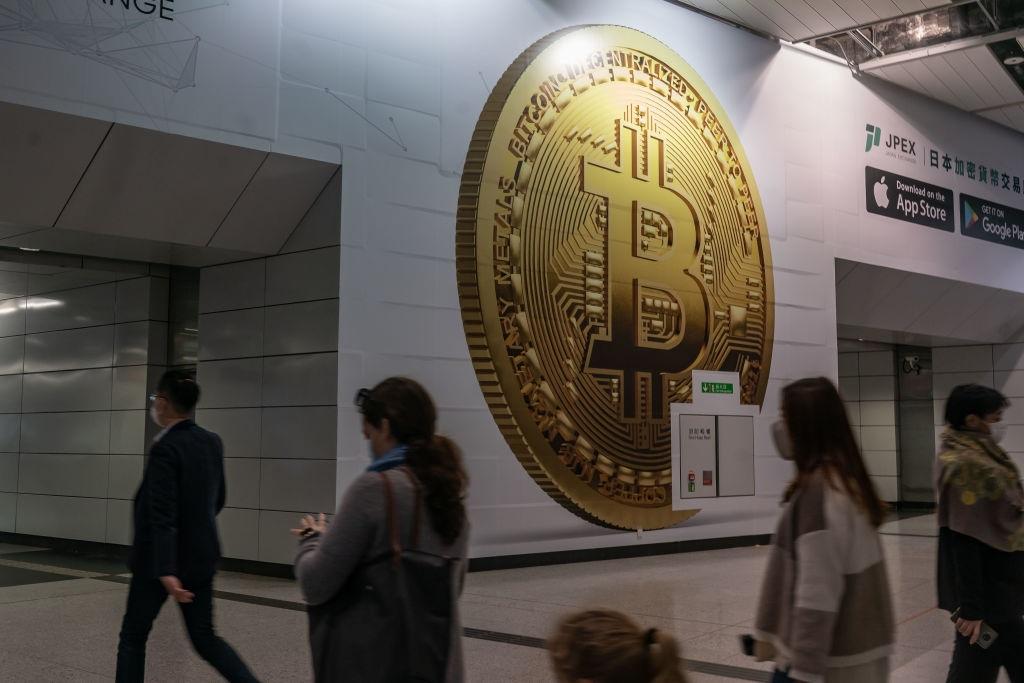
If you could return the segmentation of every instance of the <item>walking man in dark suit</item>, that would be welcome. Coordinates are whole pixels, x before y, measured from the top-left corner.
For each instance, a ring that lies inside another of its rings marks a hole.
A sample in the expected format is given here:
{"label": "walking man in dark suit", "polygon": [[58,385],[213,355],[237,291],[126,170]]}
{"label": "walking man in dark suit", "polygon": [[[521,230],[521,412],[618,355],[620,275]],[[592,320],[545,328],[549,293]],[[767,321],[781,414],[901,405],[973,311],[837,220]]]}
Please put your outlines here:
{"label": "walking man in dark suit", "polygon": [[145,645],[153,623],[168,595],[178,603],[195,650],[228,681],[250,683],[257,680],[235,651],[215,633],[212,623],[213,581],[221,551],[215,517],[225,504],[223,449],[220,437],[197,426],[191,418],[200,394],[199,386],[188,372],[174,370],[163,375],[151,400],[150,416],[162,429],[150,450],[144,477],[134,502],[134,537],[130,565],[133,573],[117,653],[117,683],[133,683],[145,680]]}

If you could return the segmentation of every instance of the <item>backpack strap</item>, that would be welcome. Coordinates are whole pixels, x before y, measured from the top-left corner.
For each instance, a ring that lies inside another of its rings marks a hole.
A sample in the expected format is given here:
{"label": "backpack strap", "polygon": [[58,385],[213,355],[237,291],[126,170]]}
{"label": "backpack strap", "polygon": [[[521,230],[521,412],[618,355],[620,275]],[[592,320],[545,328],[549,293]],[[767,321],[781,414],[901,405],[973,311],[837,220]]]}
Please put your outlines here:
{"label": "backpack strap", "polygon": [[395,518],[396,516],[394,502],[394,497],[391,483],[386,473],[383,471],[379,473],[384,486],[387,510],[388,528],[388,533],[392,557],[392,563],[397,567],[400,562],[401,554],[402,550],[398,527]]}

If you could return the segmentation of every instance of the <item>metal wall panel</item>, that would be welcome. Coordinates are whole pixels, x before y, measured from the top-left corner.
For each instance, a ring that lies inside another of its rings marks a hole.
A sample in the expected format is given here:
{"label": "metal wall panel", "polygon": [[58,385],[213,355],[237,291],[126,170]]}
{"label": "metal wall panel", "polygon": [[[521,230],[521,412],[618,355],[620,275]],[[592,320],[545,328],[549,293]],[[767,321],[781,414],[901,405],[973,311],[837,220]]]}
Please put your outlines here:
{"label": "metal wall panel", "polygon": [[20,456],[16,453],[0,453],[0,492],[17,492],[18,488],[19,464]]}
{"label": "metal wall panel", "polygon": [[0,338],[0,375],[19,374],[23,372],[25,367],[26,339],[20,336]]}
{"label": "metal wall panel", "polygon": [[207,408],[197,411],[196,421],[203,427],[219,435],[222,439],[226,458],[246,457],[251,458],[258,457],[260,453],[261,433],[261,408],[223,409],[211,409]]}
{"label": "metal wall panel", "polygon": [[263,354],[264,324],[264,308],[253,308],[242,310],[214,313],[201,315],[199,322],[199,361],[219,359],[227,359],[259,356]]}
{"label": "metal wall panel", "polygon": [[[219,514],[217,519],[222,546],[222,553],[225,557],[252,560],[257,560],[259,556],[259,510],[226,508]],[[288,561],[294,560],[294,551],[295,545],[292,541],[293,556]]]}
{"label": "metal wall panel", "polygon": [[261,390],[263,375],[262,360],[258,358],[249,359],[201,362],[198,369],[198,381],[203,391],[203,395],[201,405],[207,408],[236,407],[255,407],[260,405]]}
{"label": "metal wall panel", "polygon": [[107,454],[109,446],[110,426],[109,415],[105,413],[27,413],[22,415],[21,453],[52,453]]}
{"label": "metal wall panel", "polygon": [[264,358],[263,399],[263,406],[302,406],[333,405],[337,403],[337,353],[326,353],[291,356],[270,357]]}
{"label": "metal wall panel", "polygon": [[109,455],[61,454],[48,454],[34,453],[21,455],[18,487],[19,493],[100,498],[106,498],[108,484]]}
{"label": "metal wall panel", "polygon": [[15,532],[15,523],[16,517],[18,493],[0,493],[0,531],[11,533]]}
{"label": "metal wall panel", "polygon": [[339,303],[337,299],[269,307],[265,309],[264,354],[271,355],[297,354],[336,351],[338,347],[338,315]]}
{"label": "metal wall panel", "polygon": [[21,409],[23,385],[23,375],[4,375],[0,376],[0,413],[20,413]]}
{"label": "metal wall panel", "polygon": [[144,408],[148,410],[148,390],[150,385],[152,369],[147,365],[117,367],[113,369],[112,374],[113,379],[112,384],[111,410],[139,410]]}
{"label": "metal wall panel", "polygon": [[[24,372],[44,372],[62,370],[104,367],[111,366],[113,359],[114,326],[109,326],[26,335],[24,339]],[[0,359],[4,358],[3,349],[4,339],[0,339]],[[0,362],[0,368],[8,366]]]}
{"label": "metal wall panel", "polygon": [[155,278],[147,277],[142,277],[119,281],[116,285],[115,322],[120,323],[149,320],[151,316],[151,291]]}
{"label": "metal wall panel", "polygon": [[259,514],[258,530],[259,548],[258,558],[260,561],[287,564],[293,563],[295,556],[295,547],[294,536],[290,536],[289,529],[294,527],[298,520],[295,513],[261,510]]}
{"label": "metal wall panel", "polygon": [[281,250],[282,254],[339,245],[341,240],[341,170],[339,169],[300,223]]}
{"label": "metal wall panel", "polygon": [[106,497],[113,499],[121,499],[130,500],[134,498],[142,478],[145,458],[141,455],[110,455],[109,460],[109,476]]}
{"label": "metal wall panel", "polygon": [[[114,364],[119,366],[128,365],[143,365],[149,362],[150,346],[152,342],[150,323],[147,321],[117,324],[115,330]],[[163,356],[154,356],[161,364],[166,356],[166,352]],[[166,350],[166,328],[164,328],[164,347]]]}
{"label": "metal wall panel", "polygon": [[319,512],[332,513],[335,503],[335,477],[336,463],[332,461],[261,459],[260,507],[265,510],[272,510],[302,512]]}
{"label": "metal wall panel", "polygon": [[114,323],[114,305],[116,286],[113,282],[101,285],[55,292],[29,297],[27,301],[27,330],[29,334],[48,331],[109,325]]}
{"label": "metal wall panel", "polygon": [[121,545],[131,545],[133,535],[133,506],[131,500],[107,500],[107,511],[106,542]]}
{"label": "metal wall panel", "polygon": [[258,307],[264,305],[264,292],[266,284],[266,259],[255,260],[201,269],[199,297],[199,311],[202,313]]}
{"label": "metal wall panel", "polygon": [[8,299],[0,302],[0,337],[7,337],[15,335],[23,335],[26,330],[26,298],[18,298],[16,299]]}
{"label": "metal wall panel", "polygon": [[227,506],[234,508],[258,509],[260,505],[260,460],[252,458],[231,458],[225,460],[225,471],[227,498]]}
{"label": "metal wall panel", "polygon": [[339,297],[340,248],[328,248],[312,251],[283,255],[267,259],[266,305],[274,305]]}
{"label": "metal wall panel", "polygon": [[0,452],[11,453],[18,453],[20,448],[22,414],[5,414],[0,416]]}
{"label": "metal wall panel", "polygon": [[149,419],[148,411],[143,410],[113,411],[110,417],[111,428],[110,441],[110,454],[123,454],[140,455],[145,453],[147,448],[145,433],[147,423]]}
{"label": "metal wall panel", "polygon": [[17,501],[18,508],[16,532],[23,534],[103,542],[106,537],[106,516],[107,500],[95,498],[82,498],[20,494]]}
{"label": "metal wall panel", "polygon": [[337,409],[334,405],[325,407],[306,407],[264,408],[262,418],[261,454],[263,458],[283,459],[290,458],[319,459],[335,461],[337,452]]}
{"label": "metal wall panel", "polygon": [[112,376],[110,367],[97,369],[65,371],[24,375],[23,411],[28,413],[109,410],[111,403],[111,388]]}

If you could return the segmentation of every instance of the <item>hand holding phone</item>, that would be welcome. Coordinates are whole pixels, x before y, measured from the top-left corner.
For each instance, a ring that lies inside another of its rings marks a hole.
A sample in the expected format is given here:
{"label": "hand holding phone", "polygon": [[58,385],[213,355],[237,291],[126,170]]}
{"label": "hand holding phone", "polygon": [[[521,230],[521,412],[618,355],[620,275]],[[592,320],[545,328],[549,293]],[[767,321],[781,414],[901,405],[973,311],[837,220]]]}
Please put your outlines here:
{"label": "hand holding phone", "polygon": [[951,620],[956,626],[959,633],[964,636],[970,638],[970,644],[976,644],[983,649],[988,649],[999,635],[993,628],[981,620],[965,620],[960,617],[960,609],[958,608],[951,616]]}

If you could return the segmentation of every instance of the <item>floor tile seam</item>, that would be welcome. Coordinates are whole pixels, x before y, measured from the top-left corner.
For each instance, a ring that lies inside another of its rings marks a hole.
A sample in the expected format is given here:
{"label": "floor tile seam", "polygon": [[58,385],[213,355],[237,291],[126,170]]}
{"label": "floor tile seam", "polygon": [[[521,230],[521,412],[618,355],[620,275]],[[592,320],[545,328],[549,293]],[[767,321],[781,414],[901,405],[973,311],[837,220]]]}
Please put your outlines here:
{"label": "floor tile seam", "polygon": [[933,606],[928,608],[900,621],[896,622],[896,626],[901,626],[905,625],[930,613],[934,611],[939,611],[938,608]]}
{"label": "floor tile seam", "polygon": [[96,573],[84,572],[77,570],[17,561],[4,560],[0,559],[0,566],[8,567],[14,569],[20,569],[70,578],[82,579],[91,578],[95,578],[102,575]]}
{"label": "floor tile seam", "polygon": [[[27,603],[49,601],[59,601],[66,600],[77,597],[107,594],[108,593],[117,592],[117,588],[111,588],[107,589],[97,589],[89,592],[55,595],[5,601],[0,599],[0,610],[9,606],[26,604]],[[52,584],[22,584],[37,586],[54,585]],[[73,579],[76,580],[84,580],[82,579]]]}

